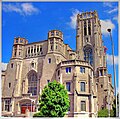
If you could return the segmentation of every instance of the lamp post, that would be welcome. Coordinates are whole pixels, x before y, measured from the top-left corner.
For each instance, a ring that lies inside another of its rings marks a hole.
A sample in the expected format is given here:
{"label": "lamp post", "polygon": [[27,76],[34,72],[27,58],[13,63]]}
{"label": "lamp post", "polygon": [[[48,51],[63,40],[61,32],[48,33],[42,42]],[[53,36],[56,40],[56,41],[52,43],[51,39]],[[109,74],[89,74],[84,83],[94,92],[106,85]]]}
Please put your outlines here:
{"label": "lamp post", "polygon": [[113,63],[113,67],[114,79],[114,87],[115,97],[116,103],[115,101],[116,105],[115,103],[116,107],[116,117],[117,115],[117,100],[116,87],[116,76],[115,78],[116,74],[115,76],[115,70],[114,57],[114,43],[112,38],[111,29],[107,29],[107,30],[110,34],[110,38],[112,47],[112,51]]}

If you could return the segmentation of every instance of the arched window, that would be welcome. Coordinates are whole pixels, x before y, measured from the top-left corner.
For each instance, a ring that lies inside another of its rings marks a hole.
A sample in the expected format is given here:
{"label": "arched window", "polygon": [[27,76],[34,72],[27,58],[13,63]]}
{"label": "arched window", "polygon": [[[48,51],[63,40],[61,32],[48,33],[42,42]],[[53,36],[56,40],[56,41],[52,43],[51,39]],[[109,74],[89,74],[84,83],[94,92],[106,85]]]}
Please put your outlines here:
{"label": "arched window", "polygon": [[88,22],[88,34],[91,35],[91,24],[89,19]]}
{"label": "arched window", "polygon": [[32,96],[37,95],[37,75],[35,71],[31,71],[28,76],[28,93],[32,93]]}
{"label": "arched window", "polygon": [[93,58],[92,49],[90,48],[86,48],[84,51],[84,60],[88,62],[88,63],[92,65],[93,63]]}
{"label": "arched window", "polygon": [[87,25],[85,20],[84,22],[84,36],[88,35],[87,34]]}

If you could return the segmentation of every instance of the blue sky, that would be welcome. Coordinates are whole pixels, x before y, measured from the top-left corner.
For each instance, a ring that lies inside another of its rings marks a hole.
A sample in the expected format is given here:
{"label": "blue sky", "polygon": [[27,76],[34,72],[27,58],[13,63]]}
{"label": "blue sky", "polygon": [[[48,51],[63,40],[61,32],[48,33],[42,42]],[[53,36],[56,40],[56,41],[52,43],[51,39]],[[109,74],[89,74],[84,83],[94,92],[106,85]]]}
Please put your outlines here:
{"label": "blue sky", "polygon": [[12,54],[12,48],[14,37],[18,37],[18,36],[26,38],[30,42],[34,42],[47,39],[47,35],[48,31],[53,29],[57,29],[62,31],[64,35],[64,42],[70,45],[70,46],[74,51],[76,47],[76,38],[75,40],[76,34],[75,25],[76,15],[79,13],[88,11],[92,11],[96,10],[98,13],[101,22],[104,45],[108,48],[107,52],[108,62],[108,72],[112,74],[113,74],[113,72],[112,67],[113,69],[111,54],[111,44],[109,35],[106,30],[108,27],[112,28],[112,34],[115,46],[115,54],[116,74],[116,78],[118,83],[118,3],[116,2],[32,2],[3,2],[2,5],[2,62],[4,63],[8,63],[10,59]]}

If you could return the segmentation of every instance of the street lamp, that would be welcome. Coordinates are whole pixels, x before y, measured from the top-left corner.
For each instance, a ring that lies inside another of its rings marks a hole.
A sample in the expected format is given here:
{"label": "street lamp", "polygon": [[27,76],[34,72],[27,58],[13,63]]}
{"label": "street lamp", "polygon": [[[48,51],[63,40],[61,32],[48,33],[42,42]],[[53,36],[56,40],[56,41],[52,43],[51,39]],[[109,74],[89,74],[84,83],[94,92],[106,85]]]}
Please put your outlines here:
{"label": "street lamp", "polygon": [[113,67],[114,79],[114,89],[115,95],[116,105],[115,103],[116,107],[116,117],[117,115],[117,100],[116,87],[116,83],[115,70],[114,57],[114,43],[112,38],[111,29],[107,29],[107,30],[110,34],[110,38],[112,47],[112,51],[113,63]]}

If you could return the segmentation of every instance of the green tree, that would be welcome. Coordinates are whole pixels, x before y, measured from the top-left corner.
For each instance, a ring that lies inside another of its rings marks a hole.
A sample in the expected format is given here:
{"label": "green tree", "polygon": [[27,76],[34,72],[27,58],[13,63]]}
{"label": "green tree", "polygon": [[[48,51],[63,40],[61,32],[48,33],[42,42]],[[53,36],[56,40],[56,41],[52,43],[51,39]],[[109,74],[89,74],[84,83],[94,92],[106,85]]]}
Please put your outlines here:
{"label": "green tree", "polygon": [[[109,113],[108,109],[100,109],[102,110],[98,111],[98,117],[109,117]],[[112,110],[110,110],[110,117],[114,117],[114,111]]]}
{"label": "green tree", "polygon": [[69,97],[67,91],[63,85],[59,83],[54,80],[53,82],[47,83],[49,84],[45,86],[42,92],[42,93],[41,97],[39,101],[40,105],[38,110],[40,111],[36,113],[36,115],[35,113],[33,117],[64,117],[65,113],[68,111],[69,105]]}
{"label": "green tree", "polygon": [[108,113],[108,109],[100,109],[102,110],[98,111],[98,117],[108,117],[109,116]]}

